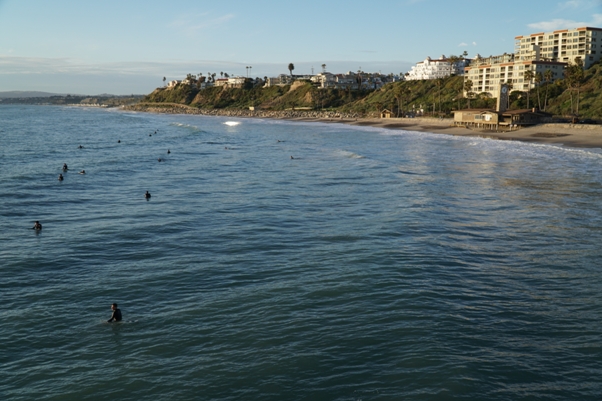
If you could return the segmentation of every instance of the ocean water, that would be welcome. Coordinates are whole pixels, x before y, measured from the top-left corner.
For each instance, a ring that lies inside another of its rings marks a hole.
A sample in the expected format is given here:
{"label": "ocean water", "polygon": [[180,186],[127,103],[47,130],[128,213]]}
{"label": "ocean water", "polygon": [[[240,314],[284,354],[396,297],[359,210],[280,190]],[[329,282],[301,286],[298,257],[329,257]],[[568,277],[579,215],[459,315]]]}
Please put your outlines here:
{"label": "ocean water", "polygon": [[[602,389],[602,151],[341,125],[195,116],[138,114],[111,110],[32,106],[1,106],[0,119],[0,400],[599,400]],[[107,325],[112,302],[119,303],[125,321]],[[56,180],[64,162],[70,166],[63,182]],[[44,225],[40,233],[30,229],[36,219]]]}

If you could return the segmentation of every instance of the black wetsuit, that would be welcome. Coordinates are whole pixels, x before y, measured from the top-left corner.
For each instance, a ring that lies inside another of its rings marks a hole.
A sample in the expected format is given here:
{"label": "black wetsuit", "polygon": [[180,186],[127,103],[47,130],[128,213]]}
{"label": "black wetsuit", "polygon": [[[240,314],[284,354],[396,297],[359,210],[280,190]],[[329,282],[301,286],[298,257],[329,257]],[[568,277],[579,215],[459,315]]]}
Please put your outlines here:
{"label": "black wetsuit", "polygon": [[111,317],[108,321],[110,323],[114,321],[118,322],[122,320],[122,316],[121,312],[119,308],[116,308],[113,312],[113,313]]}

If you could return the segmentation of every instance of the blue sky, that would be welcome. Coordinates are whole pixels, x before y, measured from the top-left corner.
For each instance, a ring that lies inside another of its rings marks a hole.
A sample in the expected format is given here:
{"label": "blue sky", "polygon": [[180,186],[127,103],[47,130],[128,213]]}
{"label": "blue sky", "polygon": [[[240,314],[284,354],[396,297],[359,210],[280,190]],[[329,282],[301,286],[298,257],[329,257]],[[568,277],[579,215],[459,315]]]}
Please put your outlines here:
{"label": "blue sky", "polygon": [[145,94],[162,85],[162,78],[181,79],[188,73],[227,72],[231,75],[246,75],[246,66],[252,66],[251,75],[262,77],[288,73],[287,64],[293,62],[296,74],[318,72],[324,62],[330,72],[363,71],[389,73],[406,72],[415,63],[429,56],[459,54],[466,50],[471,58],[478,53],[484,56],[513,52],[514,36],[579,26],[602,27],[602,0],[383,0],[377,2],[330,0],[307,0],[299,2],[265,0],[239,1],[172,0],[164,3],[138,0],[0,0],[0,91],[19,90],[37,90],[62,93],[100,94]]}

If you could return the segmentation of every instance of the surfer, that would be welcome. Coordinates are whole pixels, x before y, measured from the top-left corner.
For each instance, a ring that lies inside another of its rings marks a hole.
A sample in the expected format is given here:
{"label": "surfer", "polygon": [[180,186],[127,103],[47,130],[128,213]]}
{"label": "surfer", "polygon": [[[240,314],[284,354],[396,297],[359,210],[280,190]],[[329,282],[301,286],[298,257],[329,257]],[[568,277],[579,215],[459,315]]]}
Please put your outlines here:
{"label": "surfer", "polygon": [[162,162],[162,159],[160,158],[158,158],[158,162]]}
{"label": "surfer", "polygon": [[80,149],[82,149],[85,148],[81,145],[80,144],[78,148]]}
{"label": "surfer", "polygon": [[151,198],[151,194],[147,191],[146,191],[145,195],[144,195],[146,199],[150,199]]}
{"label": "surfer", "polygon": [[171,153],[169,149],[168,148],[167,154],[170,154]]}
{"label": "surfer", "polygon": [[37,230],[42,230],[42,226],[40,222],[39,221],[35,221],[34,226],[33,225],[32,229]]}
{"label": "surfer", "polygon": [[290,159],[294,159],[294,158],[291,154]]}
{"label": "surfer", "polygon": [[120,139],[119,141],[118,139],[118,143],[121,143]]}
{"label": "surfer", "polygon": [[111,308],[113,312],[111,318],[106,322],[110,323],[114,322],[112,321],[118,322],[122,320],[122,315],[120,310],[118,307],[117,303],[113,303],[111,306]]}
{"label": "surfer", "polygon": [[66,163],[64,163],[62,169],[63,171],[67,171],[68,169],[68,167]]}
{"label": "surfer", "polygon": [[62,181],[64,178],[62,174],[59,174],[58,179],[60,181]]}
{"label": "surfer", "polygon": [[78,173],[81,174],[85,174],[86,173],[85,170],[82,170]]}

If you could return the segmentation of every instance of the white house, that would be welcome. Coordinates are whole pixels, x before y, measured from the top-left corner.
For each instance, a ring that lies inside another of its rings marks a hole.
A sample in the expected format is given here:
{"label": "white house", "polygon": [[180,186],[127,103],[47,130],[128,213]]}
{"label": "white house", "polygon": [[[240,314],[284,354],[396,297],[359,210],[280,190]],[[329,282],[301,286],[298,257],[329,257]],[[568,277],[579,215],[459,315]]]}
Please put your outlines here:
{"label": "white house", "polygon": [[405,80],[427,80],[448,77],[452,75],[464,75],[464,68],[469,64],[469,60],[463,59],[453,62],[443,54],[439,59],[434,60],[429,57],[413,66],[406,76]]}

